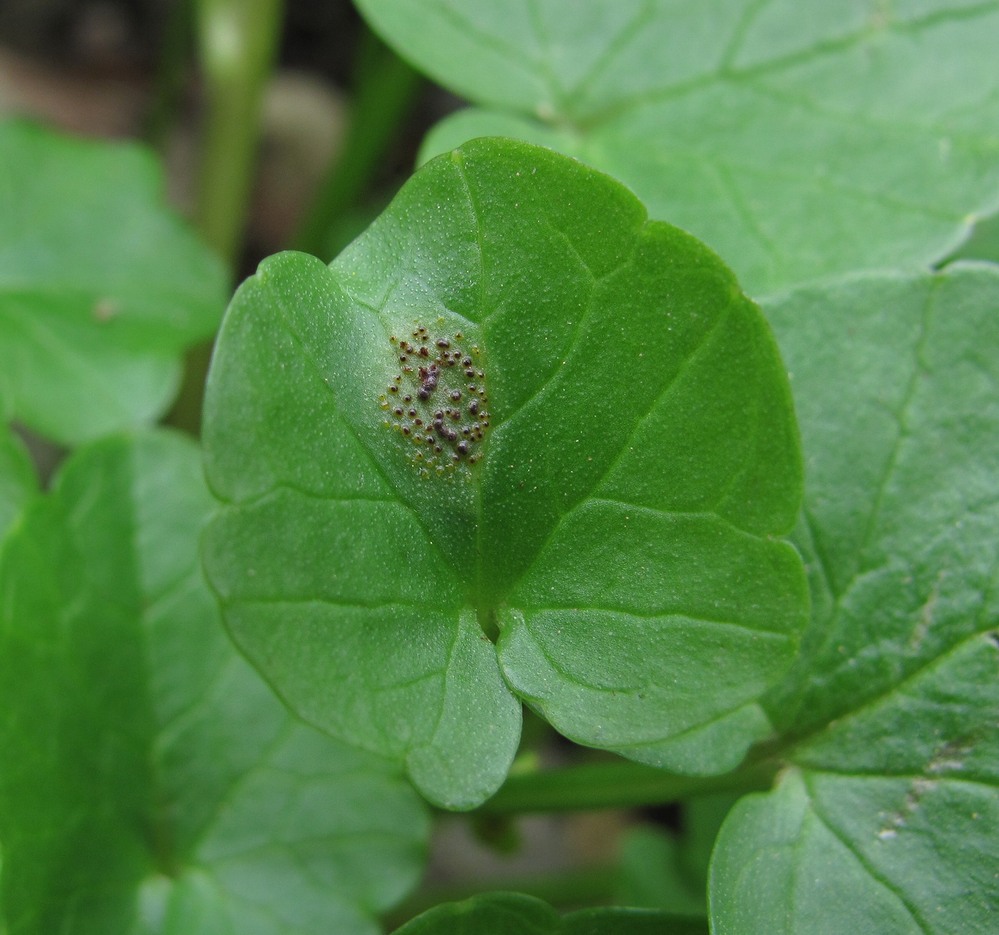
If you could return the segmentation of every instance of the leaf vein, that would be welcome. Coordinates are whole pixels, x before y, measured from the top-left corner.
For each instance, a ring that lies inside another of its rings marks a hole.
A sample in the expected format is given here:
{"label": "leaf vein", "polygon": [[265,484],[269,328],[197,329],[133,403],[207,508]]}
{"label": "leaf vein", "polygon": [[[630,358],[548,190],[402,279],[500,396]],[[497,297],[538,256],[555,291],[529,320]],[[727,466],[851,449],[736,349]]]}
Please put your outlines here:
{"label": "leaf vein", "polygon": [[895,897],[909,914],[913,921],[925,935],[932,935],[932,927],[925,921],[917,908],[900,888],[891,882],[860,850],[856,843],[834,825],[819,804],[819,797],[809,781],[810,776],[804,775],[802,779],[808,790],[811,809],[817,820],[836,840],[840,842],[872,879]]}

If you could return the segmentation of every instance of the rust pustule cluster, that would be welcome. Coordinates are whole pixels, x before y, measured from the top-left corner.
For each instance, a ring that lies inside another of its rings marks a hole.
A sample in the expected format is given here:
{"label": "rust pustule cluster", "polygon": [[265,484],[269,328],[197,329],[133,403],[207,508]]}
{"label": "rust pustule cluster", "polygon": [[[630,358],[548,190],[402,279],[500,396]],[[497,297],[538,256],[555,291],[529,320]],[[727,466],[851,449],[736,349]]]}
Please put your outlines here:
{"label": "rust pustule cluster", "polygon": [[481,366],[481,352],[478,346],[468,343],[461,331],[448,336],[432,337],[425,327],[417,326],[408,337],[391,336],[389,340],[399,369],[378,399],[385,414],[384,424],[411,444],[411,459],[425,476],[450,474],[462,465],[473,466],[482,458],[481,446],[491,425],[484,371]]}

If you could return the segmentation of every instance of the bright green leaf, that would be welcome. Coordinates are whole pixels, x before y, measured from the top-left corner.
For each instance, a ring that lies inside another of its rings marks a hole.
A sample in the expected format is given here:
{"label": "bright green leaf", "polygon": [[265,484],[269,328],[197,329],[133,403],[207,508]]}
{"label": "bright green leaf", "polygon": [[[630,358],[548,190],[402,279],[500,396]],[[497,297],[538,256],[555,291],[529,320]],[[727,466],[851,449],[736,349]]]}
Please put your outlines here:
{"label": "bright green leaf", "polygon": [[417,797],[385,762],[338,745],[292,719],[226,638],[197,561],[198,538],[211,507],[196,446],[178,437],[151,433],[132,440],[112,439],[81,450],[66,464],[50,497],[36,499],[8,540],[0,565],[0,709],[0,837],[4,841],[3,904],[11,934],[121,935],[301,935],[315,932],[374,933],[373,915],[403,895],[418,871],[428,821]]}
{"label": "bright green leaf", "polygon": [[546,903],[533,897],[515,893],[488,893],[463,901],[436,906],[396,930],[397,935],[536,935],[701,935],[703,929],[694,927],[687,920],[677,919],[651,910],[612,908],[584,910],[561,917]]}
{"label": "bright green leaf", "polygon": [[[237,294],[222,329],[206,402],[206,454],[210,484],[226,505],[206,538],[206,565],[237,641],[296,710],[336,736],[403,760],[425,795],[452,808],[475,805],[496,789],[510,764],[519,732],[519,706],[505,683],[574,740],[682,771],[725,771],[770,727],[755,700],[783,673],[794,652],[806,597],[799,558],[778,536],[789,529],[797,512],[800,468],[785,376],[766,325],[717,257],[679,229],[647,221],[640,204],[616,182],[550,151],[510,141],[479,141],[423,167],[388,209],[330,268],[295,253],[271,258]],[[490,638],[499,630],[499,664]]]}
{"label": "bright green leaf", "polygon": [[438,154],[475,136],[507,134],[556,147],[622,179],[646,202],[651,213],[702,238],[732,265],[749,291],[760,295],[820,274],[932,261],[952,251],[978,216],[996,209],[999,189],[999,70],[994,68],[999,6],[994,0],[932,0],[887,4],[879,0],[825,0],[821,3],[743,0],[647,2],[640,0],[521,0],[500,4],[486,0],[358,0],[363,14],[396,49],[441,83],[489,110],[463,112],[443,123],[426,143],[424,154]]}
{"label": "bright green leaf", "polygon": [[999,270],[983,265],[958,267],[938,276],[860,278],[830,289],[799,291],[769,309],[793,378],[807,462],[805,510],[796,536],[808,559],[814,611],[799,663],[766,703],[774,723],[786,738],[793,767],[775,792],[740,802],[723,828],[712,870],[712,914],[717,933],[791,933],[820,930],[835,917],[837,930],[888,933],[992,933],[999,908],[999,845],[994,831],[999,823],[999,588]]}
{"label": "bright green leaf", "polygon": [[134,145],[70,139],[22,122],[0,123],[0,411],[57,441],[71,445],[121,427],[152,420],[168,407],[178,384],[182,349],[213,333],[225,304],[226,282],[222,266],[163,205],[160,171],[151,156]]}
{"label": "bright green leaf", "polygon": [[37,488],[36,476],[28,454],[18,439],[13,436],[4,426],[0,425],[0,543],[8,529]]}

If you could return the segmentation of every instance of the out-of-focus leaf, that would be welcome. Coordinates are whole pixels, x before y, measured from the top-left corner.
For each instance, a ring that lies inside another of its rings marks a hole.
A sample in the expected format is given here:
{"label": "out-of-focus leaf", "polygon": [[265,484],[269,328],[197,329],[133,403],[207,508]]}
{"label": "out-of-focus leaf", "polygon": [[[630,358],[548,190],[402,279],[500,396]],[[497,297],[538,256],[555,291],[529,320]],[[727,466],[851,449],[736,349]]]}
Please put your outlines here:
{"label": "out-of-focus leaf", "polygon": [[652,910],[613,908],[588,909],[561,917],[546,903],[533,897],[515,893],[488,893],[460,902],[443,904],[427,911],[396,930],[396,935],[518,935],[702,935],[706,929]]}
{"label": "out-of-focus leaf", "polygon": [[378,930],[373,915],[392,904],[413,882],[419,870],[428,820],[415,794],[386,762],[344,747],[292,719],[226,638],[197,561],[198,538],[213,503],[203,483],[198,448],[174,435],[150,434],[104,441],[79,450],[62,469],[51,496],[35,499],[8,539],[0,561],[0,833],[3,844],[2,906],[12,935],[301,935],[319,932],[370,935]]}
{"label": "out-of-focus leaf", "polygon": [[0,425],[0,543],[11,524],[37,489],[37,481],[34,470],[27,452],[19,441],[4,426]]}
{"label": "out-of-focus leaf", "polygon": [[169,406],[177,386],[183,349],[214,332],[226,301],[227,281],[222,265],[163,204],[161,171],[150,154],[133,144],[86,141],[70,138],[21,122],[0,123],[0,412],[63,444],[75,444],[113,430],[154,420]]}

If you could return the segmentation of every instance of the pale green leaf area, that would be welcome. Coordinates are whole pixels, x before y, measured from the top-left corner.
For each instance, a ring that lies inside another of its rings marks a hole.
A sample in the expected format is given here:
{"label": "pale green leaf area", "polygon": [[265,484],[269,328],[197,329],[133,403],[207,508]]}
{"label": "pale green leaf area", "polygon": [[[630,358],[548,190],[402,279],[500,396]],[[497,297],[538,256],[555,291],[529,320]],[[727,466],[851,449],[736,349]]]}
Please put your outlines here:
{"label": "pale green leaf area", "polygon": [[937,276],[857,278],[823,290],[803,290],[768,308],[792,377],[806,460],[806,501],[796,538],[808,564],[814,608],[800,658],[765,706],[787,745],[791,765],[774,793],[748,797],[735,808],[723,828],[712,867],[711,905],[716,933],[789,933],[837,930],[888,933],[992,933],[999,908],[999,734],[999,590],[999,270],[983,264],[957,266]]}
{"label": "pale green leaf area", "polygon": [[375,914],[399,899],[419,874],[428,821],[421,801],[387,761],[342,746],[294,720],[230,644],[198,564],[198,539],[213,503],[204,483],[197,446],[172,434],[149,434],[107,440],[82,448],[64,465],[49,496],[36,498],[8,539],[0,563],[0,709],[0,834],[4,848],[2,903],[10,935],[309,935],[316,932],[376,933]]}
{"label": "pale green leaf area", "polygon": [[422,151],[427,158],[477,136],[509,135],[557,148],[625,181],[657,217],[693,232],[727,260],[751,295],[764,295],[817,276],[854,270],[927,263],[949,254],[977,218],[999,206],[999,72],[995,67],[999,6],[994,0],[929,0],[889,4],[879,0],[712,0],[708,2],[629,0],[527,0],[498,4],[491,0],[358,0],[368,21],[402,54],[445,86],[480,106],[448,118],[431,133]]}
{"label": "pale green leaf area", "polygon": [[205,442],[209,482],[225,506],[208,530],[204,559],[236,640],[297,712],[340,738],[404,760],[423,793],[449,808],[474,806],[500,785],[516,748],[522,697],[570,738],[655,764],[695,773],[727,770],[770,728],[756,700],[789,665],[805,615],[806,587],[798,555],[777,537],[791,529],[799,504],[800,464],[786,379],[768,328],[717,257],[679,229],[647,221],[642,207],[618,182],[548,150],[503,140],[474,142],[421,168],[374,225],[328,268],[301,254],[270,258],[236,296],[224,323],[207,390]]}
{"label": "pale green leaf area", "polygon": [[222,265],[163,204],[161,170],[150,154],[133,144],[86,141],[70,138],[19,121],[0,125],[0,410],[49,438],[65,444],[75,444],[121,428],[152,421],[167,408],[177,387],[183,348],[214,333],[226,301],[227,281]]}
{"label": "pale green leaf area", "polygon": [[0,424],[0,543],[27,502],[37,489],[37,479],[28,453],[20,441],[4,426]]}
{"label": "pale green leaf area", "polygon": [[948,258],[949,261],[969,260],[999,263],[999,214],[993,214],[979,221],[975,226],[967,241],[960,246],[957,251]]}
{"label": "pale green leaf area", "polygon": [[657,909],[689,917],[700,917],[706,933],[708,924],[706,900],[709,860],[721,825],[728,812],[741,795],[728,792],[719,794],[698,796],[683,803],[682,831],[672,832],[652,825],[640,825],[631,829],[623,836],[619,847],[618,866],[618,881],[614,902],[619,905]]}
{"label": "pale green leaf area", "polygon": [[619,908],[587,909],[561,916],[546,903],[536,898],[516,893],[498,892],[484,894],[464,901],[439,905],[425,912],[396,930],[396,935],[480,935],[485,932],[495,935],[703,935],[707,930],[695,922],[650,910]]}

